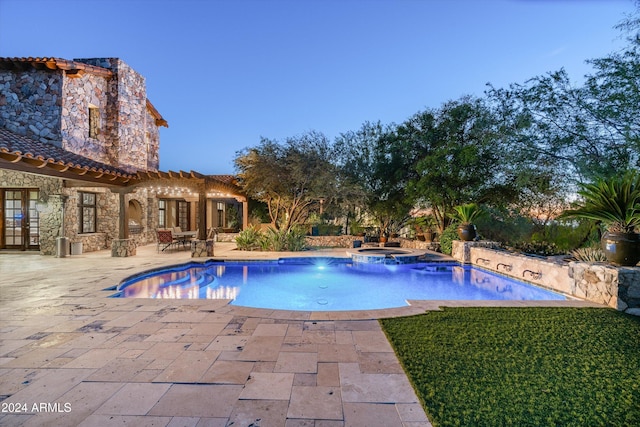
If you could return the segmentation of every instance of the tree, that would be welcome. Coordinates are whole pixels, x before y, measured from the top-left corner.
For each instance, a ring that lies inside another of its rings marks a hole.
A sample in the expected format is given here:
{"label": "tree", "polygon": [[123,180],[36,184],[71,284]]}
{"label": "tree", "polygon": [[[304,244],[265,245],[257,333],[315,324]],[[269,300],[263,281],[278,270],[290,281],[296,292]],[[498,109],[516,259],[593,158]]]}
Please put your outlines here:
{"label": "tree", "polygon": [[336,146],[341,173],[346,187],[350,189],[354,197],[350,199],[352,207],[359,207],[363,209],[375,219],[383,236],[398,230],[410,219],[409,213],[413,205],[405,190],[408,179],[409,168],[403,151],[398,145],[399,141],[394,133],[395,125],[383,125],[379,122],[375,123],[367,122],[357,131],[352,131],[341,134],[336,141]]}
{"label": "tree", "polygon": [[240,184],[248,196],[266,204],[271,223],[274,228],[287,231],[297,224],[304,223],[311,207],[319,203],[321,199],[328,205],[333,202],[337,192],[336,169],[332,163],[333,148],[326,136],[319,132],[311,131],[300,136],[287,138],[283,144],[263,137],[259,145],[237,153],[235,163]]}
{"label": "tree", "polygon": [[637,32],[640,22],[637,13],[618,27],[634,33],[628,39],[629,45],[619,52],[615,52],[603,58],[588,60],[594,71],[586,75],[583,85],[576,85],[564,69],[533,78],[522,84],[511,84],[508,89],[489,88],[488,95],[510,115],[513,125],[512,140],[519,145],[523,153],[528,153],[537,163],[553,168],[556,175],[568,177],[577,182],[593,181],[597,177],[607,177],[614,176],[627,169],[640,167],[640,39]]}
{"label": "tree", "polygon": [[444,104],[438,109],[432,109],[416,114],[397,128],[397,137],[402,143],[407,160],[413,163],[413,173],[408,185],[409,193],[413,199],[431,208],[438,225],[439,233],[443,232],[450,222],[449,216],[455,206],[470,202],[485,203],[503,203],[516,197],[512,178],[503,160],[507,147],[502,142],[499,123],[491,110],[482,99],[467,96],[455,101],[450,101]]}

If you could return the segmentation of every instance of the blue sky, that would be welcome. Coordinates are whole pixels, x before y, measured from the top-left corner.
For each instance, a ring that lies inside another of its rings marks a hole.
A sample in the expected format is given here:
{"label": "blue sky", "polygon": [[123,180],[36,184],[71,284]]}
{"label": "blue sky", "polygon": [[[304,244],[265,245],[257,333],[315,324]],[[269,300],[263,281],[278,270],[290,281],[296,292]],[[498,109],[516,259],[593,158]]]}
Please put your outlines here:
{"label": "blue sky", "polygon": [[364,121],[401,122],[413,114],[467,94],[482,95],[487,83],[502,87],[564,67],[576,81],[591,69],[584,60],[601,57],[622,47],[625,43],[615,25],[635,9],[632,0],[239,0],[0,0],[0,57],[58,57],[66,59],[94,57],[119,57],[146,77],[148,98],[170,124],[161,130],[160,169],[165,170],[193,170],[208,174],[234,173],[233,160],[238,150],[257,145],[261,136],[279,140],[315,129],[333,139],[342,132],[358,129]]}

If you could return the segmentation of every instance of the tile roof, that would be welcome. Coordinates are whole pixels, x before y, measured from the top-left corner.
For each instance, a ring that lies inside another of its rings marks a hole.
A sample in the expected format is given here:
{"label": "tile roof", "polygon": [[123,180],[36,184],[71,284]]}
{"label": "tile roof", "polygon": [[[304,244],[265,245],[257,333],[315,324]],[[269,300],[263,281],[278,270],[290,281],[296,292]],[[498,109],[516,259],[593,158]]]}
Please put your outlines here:
{"label": "tile roof", "polygon": [[115,184],[123,184],[138,176],[128,171],[105,164],[65,150],[55,145],[36,141],[0,127],[0,158],[13,163],[22,162],[36,168],[41,169],[43,174],[45,167],[60,172],[70,172],[72,177],[79,179],[88,173],[86,180],[98,180],[111,182]]}
{"label": "tile roof", "polygon": [[182,179],[195,179],[205,183],[207,189],[214,189],[224,191],[236,195],[243,195],[234,175],[204,175],[194,171],[188,172],[138,171],[134,173],[99,162],[90,159],[65,150],[55,145],[36,141],[0,127],[0,168],[5,168],[86,181],[122,186],[147,183],[151,181],[164,180],[171,182]]}
{"label": "tile roof", "polygon": [[109,69],[80,62],[58,58],[50,57],[0,57],[0,69],[24,69],[31,67],[38,69],[62,70],[71,75],[78,74],[88,73],[108,78],[112,77],[114,73]]}

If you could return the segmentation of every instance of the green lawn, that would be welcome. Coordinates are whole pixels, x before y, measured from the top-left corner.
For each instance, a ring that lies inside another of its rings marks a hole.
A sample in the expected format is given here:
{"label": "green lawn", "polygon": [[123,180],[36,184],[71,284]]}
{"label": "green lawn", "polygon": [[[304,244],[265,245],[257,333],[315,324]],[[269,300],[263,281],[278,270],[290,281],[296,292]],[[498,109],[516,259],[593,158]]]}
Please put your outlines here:
{"label": "green lawn", "polygon": [[434,426],[640,426],[640,319],[610,309],[564,308],[447,308],[442,311],[404,318],[382,319],[381,323],[409,377]]}

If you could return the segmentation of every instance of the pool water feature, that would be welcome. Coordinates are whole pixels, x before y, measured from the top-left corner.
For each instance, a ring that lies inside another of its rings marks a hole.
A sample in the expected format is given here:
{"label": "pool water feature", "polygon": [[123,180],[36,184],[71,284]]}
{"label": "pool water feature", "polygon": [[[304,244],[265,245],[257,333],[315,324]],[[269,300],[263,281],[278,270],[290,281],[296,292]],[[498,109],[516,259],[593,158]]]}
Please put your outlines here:
{"label": "pool water feature", "polygon": [[342,259],[320,259],[308,258],[267,262],[221,262],[191,263],[135,275],[120,284],[114,297],[135,298],[231,299],[230,305],[261,308],[310,311],[368,310],[408,306],[407,300],[562,300],[566,298],[560,294],[480,269],[454,263],[378,264],[357,263]]}
{"label": "pool water feature", "polygon": [[409,249],[404,248],[382,247],[377,248],[373,247],[367,248],[356,248],[347,250],[347,255],[349,255],[353,262],[360,263],[389,264],[404,264],[417,263],[426,254],[427,250]]}

